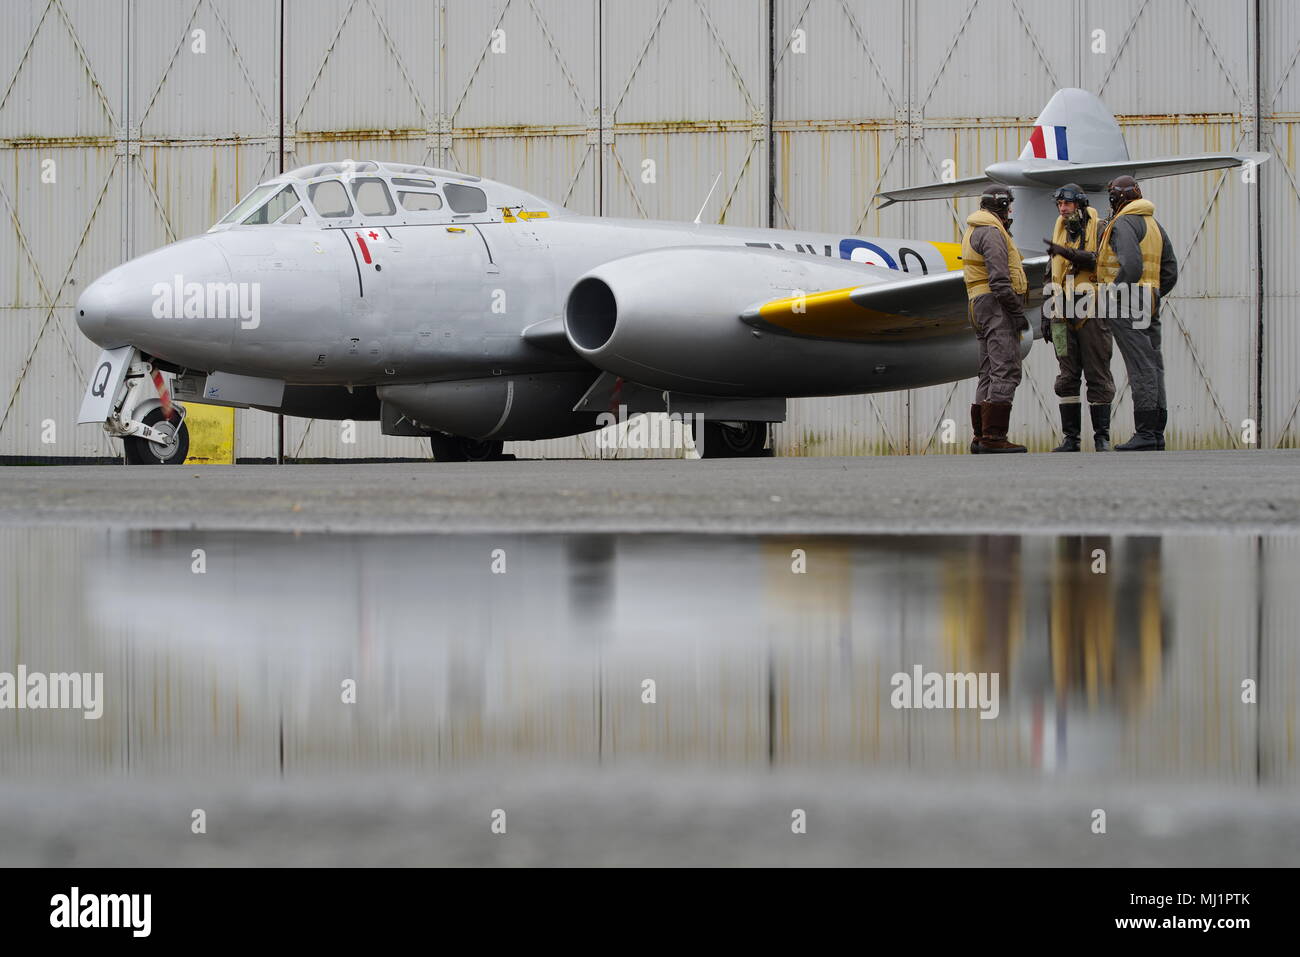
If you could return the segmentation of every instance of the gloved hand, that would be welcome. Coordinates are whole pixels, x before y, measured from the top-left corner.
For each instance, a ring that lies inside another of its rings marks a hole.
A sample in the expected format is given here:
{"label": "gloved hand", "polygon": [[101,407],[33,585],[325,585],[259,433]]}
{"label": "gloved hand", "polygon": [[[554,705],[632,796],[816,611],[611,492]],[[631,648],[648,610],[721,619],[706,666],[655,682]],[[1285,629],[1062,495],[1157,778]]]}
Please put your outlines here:
{"label": "gloved hand", "polygon": [[1051,340],[1051,329],[1050,331],[1051,320],[1047,318],[1043,318],[1040,327],[1043,339],[1050,342]]}
{"label": "gloved hand", "polygon": [[1061,257],[1072,263],[1077,263],[1077,258],[1078,254],[1075,249],[1052,242],[1049,240],[1044,240],[1049,254]]}
{"label": "gloved hand", "polygon": [[1023,312],[1018,312],[1012,319],[1014,327],[1020,332],[1030,329],[1030,324],[1028,318]]}

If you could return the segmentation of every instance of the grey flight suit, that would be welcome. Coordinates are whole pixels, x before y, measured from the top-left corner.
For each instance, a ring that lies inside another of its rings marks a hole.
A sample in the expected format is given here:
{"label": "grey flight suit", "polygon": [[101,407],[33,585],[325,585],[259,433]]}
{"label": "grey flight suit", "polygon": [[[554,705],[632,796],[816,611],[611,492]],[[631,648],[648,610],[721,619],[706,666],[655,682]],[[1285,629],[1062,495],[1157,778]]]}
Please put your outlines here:
{"label": "grey flight suit", "polygon": [[[1163,242],[1158,295],[1148,328],[1134,328],[1134,319],[1129,317],[1111,317],[1106,321],[1124,360],[1128,373],[1135,410],[1167,409],[1163,358],[1161,352],[1160,304],[1174,287],[1178,277],[1178,264],[1169,238],[1163,227],[1157,222]],[[1140,216],[1122,216],[1111,231],[1110,245],[1119,260],[1120,268],[1114,282],[1116,286],[1136,284],[1142,277],[1142,261],[1140,244],[1146,233],[1146,220]]]}
{"label": "grey flight suit", "polygon": [[1024,315],[1022,298],[1013,291],[1010,279],[1007,245],[1000,232],[992,226],[977,226],[972,231],[970,241],[972,247],[984,257],[991,292],[977,297],[972,304],[980,360],[978,384],[975,395],[975,403],[1012,404],[1015,392],[1022,379],[1019,330],[1028,328],[1028,322]]}

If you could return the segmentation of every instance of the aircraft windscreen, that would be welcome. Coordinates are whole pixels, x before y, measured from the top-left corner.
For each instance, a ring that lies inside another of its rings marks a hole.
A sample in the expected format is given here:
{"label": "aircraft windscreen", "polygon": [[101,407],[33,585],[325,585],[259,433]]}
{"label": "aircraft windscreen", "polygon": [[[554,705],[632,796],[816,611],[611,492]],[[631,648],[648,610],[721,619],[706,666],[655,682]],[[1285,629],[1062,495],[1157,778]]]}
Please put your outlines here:
{"label": "aircraft windscreen", "polygon": [[224,217],[220,220],[218,224],[227,224],[240,222],[250,211],[256,209],[273,192],[280,188],[277,184],[265,184],[257,187]]}
{"label": "aircraft windscreen", "polygon": [[263,225],[276,222],[282,216],[299,202],[297,195],[292,186],[286,185],[253,212],[242,220],[240,224],[251,225]]}

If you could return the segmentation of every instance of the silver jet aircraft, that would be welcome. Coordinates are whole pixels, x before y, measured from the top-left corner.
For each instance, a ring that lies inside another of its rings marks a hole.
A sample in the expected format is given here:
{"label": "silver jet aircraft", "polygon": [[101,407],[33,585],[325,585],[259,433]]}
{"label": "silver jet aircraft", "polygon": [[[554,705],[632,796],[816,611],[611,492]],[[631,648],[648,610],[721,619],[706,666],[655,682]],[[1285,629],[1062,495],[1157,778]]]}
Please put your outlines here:
{"label": "silver jet aircraft", "polygon": [[[915,388],[973,377],[979,366],[956,243],[870,238],[819,233],[581,216],[513,186],[455,172],[387,162],[344,162],[299,168],[259,185],[206,234],[166,246],[117,267],[88,287],[76,305],[79,328],[103,349],[78,416],[121,438],[130,463],[181,463],[189,449],[183,400],[329,419],[379,420],[385,434],[428,436],[437,461],[499,458],[503,442],[580,434],[610,420],[607,413],[669,412],[691,417],[702,456],[761,455],[770,423],[784,420],[787,399]],[[1122,173],[1147,178],[1262,162],[1264,153],[1219,154],[1131,161],[1115,118],[1097,98],[1081,90],[1061,90],[1046,106],[1020,159],[987,167],[984,176],[881,194],[887,202],[976,195],[991,181],[1011,186],[1017,202],[1013,236],[1027,254],[1040,249],[1056,215],[1051,191],[1070,181],[1103,198],[1105,182]],[[1039,305],[1047,257],[1038,255],[1025,263]]]}

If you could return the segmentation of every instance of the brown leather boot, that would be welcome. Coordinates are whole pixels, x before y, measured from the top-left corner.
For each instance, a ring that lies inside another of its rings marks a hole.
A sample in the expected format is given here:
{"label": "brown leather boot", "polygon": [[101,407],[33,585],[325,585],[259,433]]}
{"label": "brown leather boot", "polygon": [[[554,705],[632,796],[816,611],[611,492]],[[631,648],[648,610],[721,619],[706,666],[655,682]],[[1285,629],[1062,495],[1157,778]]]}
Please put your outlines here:
{"label": "brown leather boot", "polygon": [[985,403],[982,410],[983,434],[980,443],[981,454],[1002,453],[1027,453],[1026,447],[1012,443],[1007,440],[1007,434],[1012,406],[1008,404],[992,403]]}
{"label": "brown leather boot", "polygon": [[980,403],[971,404],[972,440],[970,446],[970,450],[971,454],[979,454],[981,451],[979,445],[982,435],[982,407]]}

